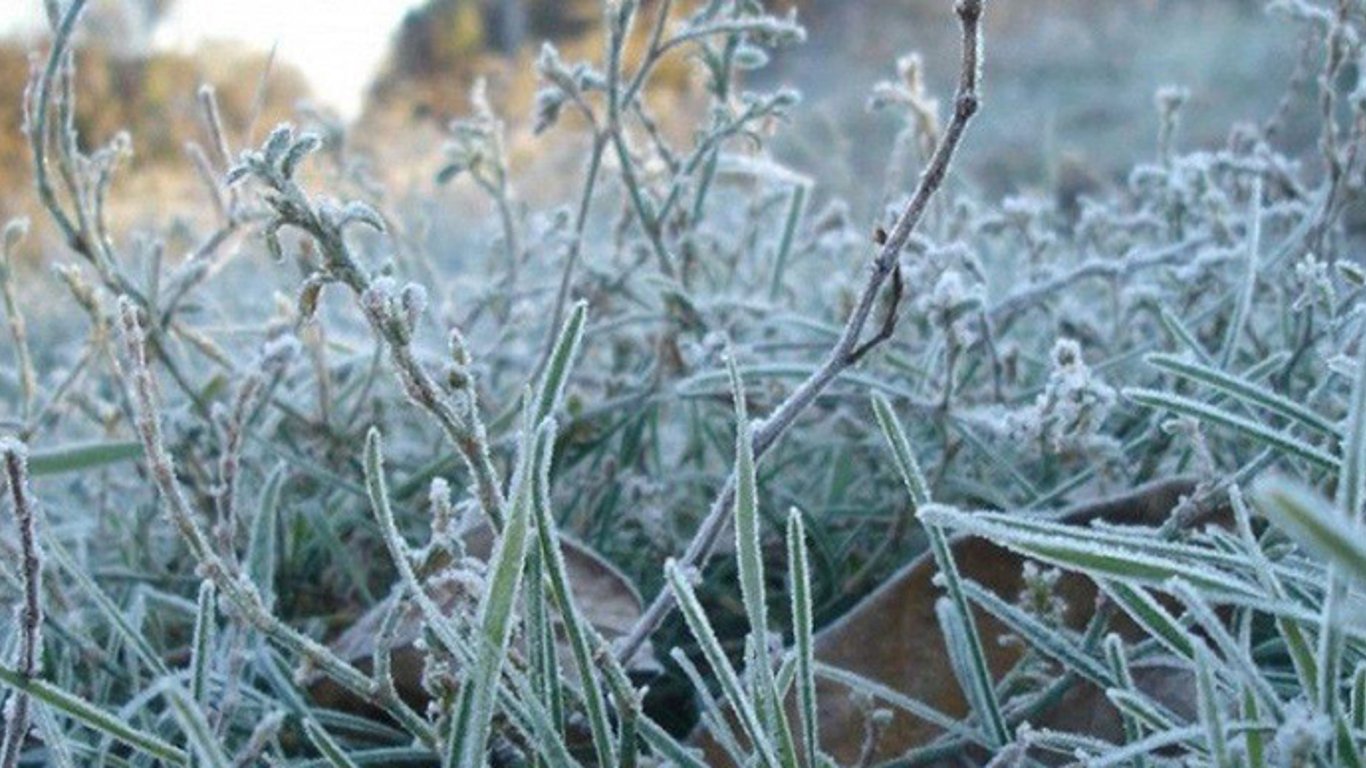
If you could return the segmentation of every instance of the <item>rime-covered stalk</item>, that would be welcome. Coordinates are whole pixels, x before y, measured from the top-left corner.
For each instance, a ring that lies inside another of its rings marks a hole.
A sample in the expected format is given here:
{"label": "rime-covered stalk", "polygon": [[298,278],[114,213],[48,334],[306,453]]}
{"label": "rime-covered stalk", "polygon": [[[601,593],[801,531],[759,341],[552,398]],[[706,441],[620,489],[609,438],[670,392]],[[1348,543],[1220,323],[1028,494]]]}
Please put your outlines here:
{"label": "rime-covered stalk", "polygon": [[28,343],[25,320],[15,295],[14,252],[28,229],[28,219],[16,219],[7,223],[0,234],[0,296],[14,348],[19,377],[21,401],[21,413],[26,421],[31,418],[36,391],[36,376]]}
{"label": "rime-covered stalk", "polygon": [[[979,81],[981,62],[981,19],[986,0],[961,0],[955,5],[963,36],[961,68],[952,117],[907,206],[874,259],[857,302],[838,339],[822,364],[753,431],[753,452],[760,458],[834,380],[875,346],[890,337],[894,329],[895,303],[888,311],[887,320],[868,340],[863,340],[865,328],[884,285],[892,278],[895,287],[899,285],[898,258],[922,219],[932,199],[943,184],[968,125],[980,106]],[[728,525],[736,491],[736,476],[733,471],[679,562],[680,568],[699,568],[705,564]],[[618,647],[618,658],[630,659],[675,606],[671,590],[662,589]]]}
{"label": "rime-covered stalk", "polygon": [[415,325],[426,307],[426,291],[413,283],[400,288],[389,278],[376,279],[363,269],[346,241],[345,229],[358,223],[382,232],[386,227],[380,214],[362,202],[352,202],[341,208],[311,199],[294,177],[302,161],[321,146],[321,139],[311,134],[297,135],[289,125],[278,126],[258,151],[243,152],[240,164],[230,170],[226,180],[229,186],[251,175],[268,188],[264,196],[274,215],[265,228],[266,243],[277,256],[282,254],[279,231],[290,227],[305,233],[316,243],[323,259],[319,269],[305,281],[299,300],[300,313],[310,319],[325,285],[338,282],[351,290],[372,327],[387,345],[390,361],[408,398],[434,418],[469,468],[478,501],[495,528],[501,528],[505,503],[499,475],[492,461],[486,429],[478,413],[474,389],[468,378],[468,359],[463,340],[456,331],[451,335],[451,351],[454,362],[450,386],[445,389],[418,360],[412,344]]}
{"label": "rime-covered stalk", "polygon": [[[26,680],[32,680],[39,674],[41,659],[43,611],[41,596],[41,578],[42,564],[37,535],[37,512],[28,486],[27,447],[14,439],[0,440],[0,454],[17,524],[21,554],[21,569],[24,597],[18,615],[19,640],[17,656],[17,671]],[[4,745],[0,747],[0,768],[13,768],[17,765],[30,724],[29,693],[15,690],[5,709]]]}
{"label": "rime-covered stalk", "polygon": [[286,625],[268,609],[258,589],[239,573],[231,569],[215,550],[209,536],[200,526],[175,474],[173,462],[165,446],[160,423],[160,405],[154,377],[148,364],[146,341],[137,306],[125,296],[119,303],[119,319],[124,355],[121,371],[133,396],[137,427],[152,478],[161,495],[169,516],[198,563],[201,574],[210,579],[246,622],[284,647],[307,659],[349,691],[383,708],[416,737],[429,745],[435,746],[435,738],[428,724],[399,698],[313,639]]}
{"label": "rime-covered stalk", "polygon": [[[120,267],[105,216],[105,203],[118,161],[132,151],[127,133],[116,134],[107,147],[88,155],[82,153],[75,118],[75,58],[71,48],[74,33],[88,0],[72,0],[64,10],[55,1],[47,5],[53,37],[45,64],[37,71],[26,93],[24,105],[24,129],[28,139],[38,198],[70,249],[89,264],[112,295],[128,296],[148,313],[147,342],[154,355],[201,414],[207,412],[197,387],[193,386],[167,351],[165,335],[180,299],[207,275],[207,264],[240,226],[240,217],[231,216],[202,242],[171,283],[170,300],[165,307],[157,307],[156,287],[160,276],[154,273],[150,292],[141,291]],[[65,190],[66,203],[54,188],[52,173],[54,169]],[[193,344],[199,340],[181,328],[181,335]]]}

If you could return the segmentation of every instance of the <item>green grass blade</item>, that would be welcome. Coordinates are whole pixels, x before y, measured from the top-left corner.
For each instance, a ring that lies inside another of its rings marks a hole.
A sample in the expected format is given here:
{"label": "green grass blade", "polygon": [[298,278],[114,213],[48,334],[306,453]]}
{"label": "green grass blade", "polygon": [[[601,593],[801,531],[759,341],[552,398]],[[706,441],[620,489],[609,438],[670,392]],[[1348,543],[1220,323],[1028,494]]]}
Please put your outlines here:
{"label": "green grass blade", "polygon": [[303,723],[305,732],[309,740],[332,768],[359,768],[358,763],[351,758],[322,726],[309,717]]}
{"label": "green grass blade", "polygon": [[753,701],[746,693],[738,675],[726,655],[687,577],[672,559],[664,566],[669,586],[677,600],[680,611],[719,683],[723,692],[755,749],[762,764],[774,768],[780,765],[776,750],[769,740]]}
{"label": "green grass blade", "polygon": [[1193,661],[1197,640],[1156,600],[1141,587],[1115,581],[1103,581],[1098,584],[1122,609],[1162,645],[1182,658]]}
{"label": "green grass blade", "polygon": [[[1137,689],[1129,666],[1125,647],[1121,638],[1115,634],[1106,635],[1103,645],[1107,664],[1118,689],[1137,694]],[[1121,718],[1127,744],[1134,742],[1143,737],[1143,729],[1138,719],[1128,712],[1121,712]],[[1146,768],[1146,759],[1142,756],[1137,756],[1131,764],[1131,768]]]}
{"label": "green grass blade", "polygon": [[[1342,569],[1344,574],[1362,584],[1366,584],[1366,546],[1359,526],[1354,524],[1334,505],[1311,488],[1286,478],[1263,478],[1253,487],[1252,496],[1253,503],[1274,523],[1311,551],[1326,558],[1332,564]],[[1325,669],[1323,678],[1327,683],[1331,678]]]}
{"label": "green grass blade", "polygon": [[801,515],[794,507],[789,513],[787,531],[787,542],[789,569],[789,582],[796,667],[796,679],[801,725],[802,746],[806,764],[812,766],[817,765],[819,742],[819,713],[816,696],[813,615],[809,558]]}
{"label": "green grass blade", "polygon": [[962,583],[948,540],[939,523],[931,522],[925,513],[932,509],[930,492],[907,437],[889,402],[878,393],[873,393],[871,399],[878,424],[891,450],[894,462],[927,533],[932,552],[944,581],[944,587],[961,622],[970,673],[964,682],[972,686],[973,690],[964,692],[982,709],[979,713],[993,747],[1001,747],[1010,741],[1010,735],[998,701],[977,626],[963,589]]}
{"label": "green grass blade", "polygon": [[[519,468],[514,481],[514,492],[507,519],[491,554],[486,590],[480,601],[476,619],[475,663],[466,672],[464,685],[468,688],[468,709],[454,733],[452,758],[458,755],[457,766],[482,764],[492,727],[500,675],[505,663],[517,600],[522,583],[530,530],[531,502],[531,462],[540,441],[549,439],[549,429],[542,429],[533,434],[524,434],[520,449]],[[370,441],[376,448],[367,451],[367,466],[378,466],[378,439]]]}
{"label": "green grass blade", "polygon": [[177,682],[172,682],[167,688],[165,695],[174,718],[186,736],[195,765],[210,768],[229,768],[231,761],[226,754],[209,724],[202,708]]}
{"label": "green grass blade", "polygon": [[1180,414],[1190,416],[1202,421],[1228,428],[1261,444],[1278,449],[1288,455],[1304,460],[1321,469],[1337,470],[1339,464],[1338,459],[1327,452],[1264,424],[1237,415],[1193,399],[1160,391],[1139,388],[1123,389],[1123,396],[1139,404],[1156,409],[1165,409]]}
{"label": "green grass blade", "polygon": [[1196,644],[1195,662],[1197,690],[1197,705],[1200,722],[1204,729],[1206,742],[1216,768],[1234,768],[1230,752],[1224,721],[1214,677],[1214,660],[1212,654],[1204,644]]}
{"label": "green grass blade", "polygon": [[1102,532],[1066,524],[1016,520],[1011,515],[996,513],[968,513],[944,507],[931,507],[920,515],[928,525],[950,528],[985,538],[1009,549],[1057,567],[1081,572],[1096,578],[1110,579],[1162,588],[1170,578],[1178,577],[1215,593],[1250,598],[1261,597],[1261,591],[1242,579],[1210,566],[1203,558],[1178,559],[1117,545]]}
{"label": "green grass blade", "polygon": [[533,423],[538,424],[545,419],[552,416],[562,397],[571,367],[581,341],[587,314],[587,302],[580,301],[573,306],[554,346],[536,395],[536,407],[533,413]]}
{"label": "green grass blade", "polygon": [[767,651],[768,622],[759,510],[758,505],[756,464],[752,439],[753,429],[748,416],[745,388],[736,364],[735,356],[732,352],[726,359],[735,411],[736,425],[735,473],[737,480],[734,508],[735,545],[742,600],[750,626],[750,636],[757,656],[751,672],[755,675],[754,695],[770,734],[778,743],[783,765],[795,765],[795,746]]}
{"label": "green grass blade", "polygon": [[193,700],[201,706],[207,703],[208,681],[216,633],[216,593],[212,582],[206,580],[201,583],[198,598],[198,609],[192,638],[191,675],[191,695]]}
{"label": "green grass blade", "polygon": [[877,422],[892,451],[894,461],[914,505],[918,508],[931,502],[931,497],[928,484],[915,458],[914,453],[889,401],[881,393],[873,392],[871,398]]}
{"label": "green grass blade", "polygon": [[111,464],[139,459],[143,453],[141,443],[137,441],[107,441],[66,445],[55,448],[30,452],[28,460],[29,473],[33,476],[53,475],[87,470]]}
{"label": "green grass blade", "polygon": [[40,679],[28,679],[7,665],[0,665],[0,683],[14,690],[25,693],[97,732],[131,747],[149,756],[176,766],[188,765],[188,756],[186,752],[155,735],[134,728],[115,715],[59,687]]}
{"label": "green grass blade", "polygon": [[1251,208],[1249,213],[1246,264],[1244,278],[1237,296],[1232,317],[1229,321],[1220,357],[1220,367],[1226,370],[1231,366],[1239,344],[1242,338],[1254,298],[1259,268],[1262,226],[1262,175],[1253,176]]}
{"label": "green grass blade", "polygon": [[1328,435],[1336,437],[1340,432],[1337,426],[1314,411],[1282,395],[1244,379],[1182,357],[1165,354],[1153,354],[1144,358],[1149,364],[1165,372],[1202,384],[1255,408],[1266,410]]}
{"label": "green grass blade", "polygon": [[246,556],[246,567],[247,575],[260,593],[267,607],[274,605],[277,561],[277,532],[282,488],[286,478],[285,465],[281,464],[275,467],[267,477],[261,493],[256,513],[252,519]]}
{"label": "green grass blade", "polygon": [[967,597],[1000,621],[1012,632],[1027,642],[1031,648],[1059,662],[1064,668],[1103,689],[1113,686],[1117,683],[1108,669],[1098,660],[1090,656],[1057,629],[1046,625],[1037,618],[1019,607],[1002,599],[992,592],[970,581],[965,581],[963,586]]}
{"label": "green grass blade", "polygon": [[[553,515],[550,508],[549,472],[551,457],[549,453],[537,459],[536,486],[533,508],[536,518],[536,530],[543,566],[550,583],[552,595],[559,610],[578,674],[595,753],[601,766],[615,765],[610,724],[590,638],[594,638],[595,630],[584,618],[574,598]],[[615,656],[609,653],[601,659],[603,664],[617,664]],[[553,445],[553,441],[546,441],[547,452]]]}

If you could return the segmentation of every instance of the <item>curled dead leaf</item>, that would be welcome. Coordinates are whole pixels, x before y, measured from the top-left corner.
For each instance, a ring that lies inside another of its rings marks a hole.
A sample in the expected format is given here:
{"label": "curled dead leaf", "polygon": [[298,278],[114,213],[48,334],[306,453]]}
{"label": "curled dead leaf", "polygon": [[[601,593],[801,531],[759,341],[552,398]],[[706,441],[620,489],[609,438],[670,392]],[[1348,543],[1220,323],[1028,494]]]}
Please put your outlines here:
{"label": "curled dead leaf", "polygon": [[[968,716],[968,706],[953,671],[934,605],[944,591],[933,582],[938,568],[928,552],[901,569],[840,619],[816,634],[814,650],[817,661],[855,674],[924,703],[956,719]],[[929,744],[944,733],[942,729],[882,702],[875,705],[893,711],[891,722],[882,728],[871,754],[863,754],[869,716],[866,701],[860,702],[849,686],[817,676],[817,694],[821,748],[840,765],[878,764]],[[1173,479],[1144,486],[1124,495],[1078,506],[1062,513],[1057,519],[1079,525],[1097,521],[1128,525],[1160,525],[1195,484],[1188,479]],[[1023,590],[1025,558],[981,538],[959,537],[950,543],[961,576],[1013,603]],[[1102,690],[1080,682],[1032,724],[1080,733],[1112,741],[1122,738],[1121,718]],[[1193,713],[1195,694],[1193,676],[1183,667],[1156,664],[1134,667],[1135,684],[1179,714]],[[1023,651],[1019,643],[1009,642],[1009,631],[990,614],[973,607],[991,674],[998,681],[1018,663]],[[1055,593],[1066,605],[1063,621],[1074,630],[1083,627],[1096,612],[1097,588],[1086,576],[1064,572],[1056,582]],[[726,752],[701,728],[691,742],[704,750],[708,766],[733,766]],[[1126,640],[1138,637],[1137,627],[1118,614],[1110,627]],[[789,719],[798,717],[794,697],[788,697]]]}

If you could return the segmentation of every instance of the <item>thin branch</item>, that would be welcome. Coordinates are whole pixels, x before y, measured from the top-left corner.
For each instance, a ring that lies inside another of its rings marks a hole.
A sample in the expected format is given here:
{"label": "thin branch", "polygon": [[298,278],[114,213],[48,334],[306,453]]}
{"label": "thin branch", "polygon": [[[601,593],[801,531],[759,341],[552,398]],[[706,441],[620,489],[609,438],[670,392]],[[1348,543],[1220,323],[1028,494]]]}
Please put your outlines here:
{"label": "thin branch", "polygon": [[[32,680],[38,675],[41,656],[43,614],[41,596],[41,559],[37,538],[36,513],[28,487],[27,450],[25,445],[15,440],[0,440],[0,453],[13,504],[19,534],[22,564],[21,573],[25,599],[18,613],[20,635],[16,668],[25,680]],[[13,699],[5,708],[5,726],[3,747],[0,751],[0,768],[16,768],[30,725],[28,692],[16,691]]]}
{"label": "thin branch", "polygon": [[[960,76],[953,115],[904,212],[874,259],[859,300],[840,336],[821,366],[782,402],[753,433],[754,458],[760,458],[833,381],[873,347],[859,342],[884,284],[896,271],[899,255],[921,221],[931,201],[944,182],[968,124],[979,107],[978,87],[981,59],[981,18],[985,0],[959,0],[955,8],[964,34]],[[679,562],[681,568],[702,568],[728,526],[736,489],[736,477],[733,471]],[[671,590],[663,589],[616,648],[619,659],[631,659],[675,606]],[[877,344],[891,335],[879,331],[868,342]]]}
{"label": "thin branch", "polygon": [[136,423],[152,478],[159,491],[168,514],[199,565],[199,573],[214,582],[220,593],[231,602],[244,621],[284,647],[306,659],[352,693],[382,708],[425,744],[435,746],[435,736],[427,722],[400,699],[316,641],[284,623],[270,612],[256,586],[228,565],[216,551],[207,532],[203,530],[176,476],[173,462],[165,445],[160,422],[160,403],[153,374],[148,363],[146,334],[136,304],[126,296],[119,300],[119,322],[124,354],[119,370],[132,393],[136,412]]}
{"label": "thin branch", "polygon": [[875,335],[864,342],[850,354],[850,365],[855,364],[874,348],[891,337],[895,330],[898,313],[904,292],[904,283],[899,262],[893,269],[891,278],[892,282],[888,301],[884,310],[883,321],[878,331]]}

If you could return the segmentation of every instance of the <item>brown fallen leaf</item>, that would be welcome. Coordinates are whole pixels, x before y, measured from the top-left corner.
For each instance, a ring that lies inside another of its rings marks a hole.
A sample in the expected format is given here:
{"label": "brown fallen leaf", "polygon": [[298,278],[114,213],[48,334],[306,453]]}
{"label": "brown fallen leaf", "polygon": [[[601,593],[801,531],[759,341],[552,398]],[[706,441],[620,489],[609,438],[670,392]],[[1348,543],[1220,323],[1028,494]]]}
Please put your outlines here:
{"label": "brown fallen leaf", "polygon": [[[642,613],[641,598],[629,580],[590,547],[561,535],[561,542],[569,583],[579,609],[590,624],[609,642],[621,636],[631,628]],[[420,712],[425,708],[428,697],[422,686],[423,654],[414,645],[423,631],[420,612],[410,602],[399,609],[402,613],[389,644],[393,682],[401,697]],[[396,598],[392,595],[375,605],[330,644],[331,650],[363,671],[369,672],[382,625]],[[379,711],[329,679],[319,677],[308,684],[314,700],[325,707],[380,717]],[[466,557],[486,564],[494,545],[494,534],[489,525],[480,523],[462,535]],[[464,591],[462,581],[434,579],[431,588],[432,598],[445,610],[456,610],[461,602],[478,598]],[[647,645],[627,664],[630,671],[652,672],[659,669],[651,648]],[[562,669],[572,669],[573,658],[567,643],[562,638],[557,646]]]}
{"label": "brown fallen leaf", "polygon": [[[934,605],[944,591],[932,581],[938,570],[928,552],[903,568],[841,618],[815,635],[816,660],[851,672],[923,702],[956,719],[968,715],[968,706],[952,669]],[[1058,519],[1080,525],[1096,520],[1119,524],[1159,526],[1174,506],[1195,487],[1191,480],[1177,479],[1151,483],[1128,494],[1072,508]],[[846,685],[817,677],[821,747],[842,766],[858,765],[862,756],[869,713]],[[1022,574],[1025,558],[980,538],[958,537],[950,545],[962,576],[1014,603],[1024,586]],[[1121,719],[1102,691],[1080,682],[1032,725],[1084,733],[1112,741],[1122,736]],[[894,712],[870,756],[872,764],[894,759],[939,737],[943,730],[884,703],[877,704]],[[1184,670],[1161,666],[1135,666],[1135,684],[1181,714],[1193,711],[1194,679]],[[1024,651],[1018,643],[1002,643],[1008,634],[1003,624],[975,606],[974,612],[991,673],[998,680],[1017,663]],[[1066,602],[1065,623],[1074,629],[1084,626],[1095,612],[1097,589],[1087,577],[1063,572],[1054,593]],[[734,763],[710,735],[699,729],[691,742],[704,750],[709,766],[730,766]],[[1137,628],[1118,613],[1111,628],[1127,639],[1137,638]],[[789,717],[796,723],[795,700],[788,698]]]}

